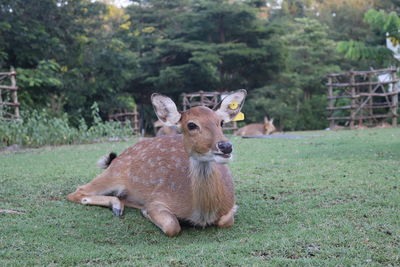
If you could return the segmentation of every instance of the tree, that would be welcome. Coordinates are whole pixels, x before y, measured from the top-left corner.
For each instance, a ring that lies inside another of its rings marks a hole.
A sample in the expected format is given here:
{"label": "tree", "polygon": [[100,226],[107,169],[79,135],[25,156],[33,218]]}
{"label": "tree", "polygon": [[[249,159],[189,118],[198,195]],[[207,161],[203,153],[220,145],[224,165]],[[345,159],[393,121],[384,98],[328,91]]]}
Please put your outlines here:
{"label": "tree", "polygon": [[[270,79],[272,75],[278,71],[282,63],[279,43],[273,39],[275,33],[256,17],[257,10],[243,3],[232,3],[228,1],[183,1],[173,4],[168,1],[146,1],[147,5],[136,5],[129,8],[129,13],[132,19],[132,26],[136,28],[137,38],[131,43],[140,47],[141,61],[141,66],[144,71],[142,76],[136,80],[142,91],[157,89],[162,92],[177,93],[184,91],[211,90],[230,90],[241,87],[254,88],[259,86]],[[171,17],[171,13],[178,14]]]}
{"label": "tree", "polygon": [[262,110],[270,117],[275,118],[283,130],[294,130],[317,129],[324,128],[326,124],[325,117],[326,98],[325,97],[325,74],[329,72],[339,71],[337,64],[338,56],[335,50],[335,42],[329,39],[327,33],[327,27],[320,24],[317,20],[306,18],[298,18],[292,23],[284,25],[288,31],[282,38],[287,46],[288,51],[288,55],[286,63],[286,68],[272,85],[265,86],[255,90],[250,99],[246,111],[255,120],[260,121],[263,115],[263,112],[252,112],[252,110]]}
{"label": "tree", "polygon": [[136,56],[121,40],[121,36],[128,34],[126,23],[128,19],[123,10],[113,6],[87,0],[65,1],[52,0],[34,1],[15,0],[17,1],[0,1],[0,16],[3,20],[0,24],[0,68],[17,67],[18,73],[18,82],[22,87],[20,101],[25,105],[29,105],[33,107],[48,107],[53,110],[55,114],[66,111],[74,118],[86,115],[94,101],[98,102],[104,114],[108,113],[113,106],[120,105],[118,95],[122,94],[135,71],[136,61]]}
{"label": "tree", "polygon": [[391,39],[396,44],[400,44],[400,18],[395,12],[387,13],[384,10],[378,11],[372,9],[365,13],[364,21],[370,25],[370,30],[375,38],[371,38],[360,41],[353,40],[349,41],[344,41],[339,44],[338,49],[340,52],[344,53],[346,57],[355,60],[369,60],[373,66],[376,65],[371,62],[376,62],[382,66],[392,65],[397,63],[393,56],[393,53],[386,46],[386,38]]}

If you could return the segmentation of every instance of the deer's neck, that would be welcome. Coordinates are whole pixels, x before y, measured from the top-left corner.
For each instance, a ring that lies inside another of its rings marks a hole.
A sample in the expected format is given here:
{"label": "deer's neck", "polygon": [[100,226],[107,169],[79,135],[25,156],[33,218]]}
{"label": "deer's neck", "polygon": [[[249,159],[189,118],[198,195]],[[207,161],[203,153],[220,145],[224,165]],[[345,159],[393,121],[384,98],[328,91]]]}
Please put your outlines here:
{"label": "deer's neck", "polygon": [[192,187],[193,214],[191,220],[198,225],[205,226],[214,223],[216,219],[220,216],[222,202],[225,197],[225,190],[222,182],[221,175],[215,162],[210,162],[200,161],[190,158],[190,172]]}

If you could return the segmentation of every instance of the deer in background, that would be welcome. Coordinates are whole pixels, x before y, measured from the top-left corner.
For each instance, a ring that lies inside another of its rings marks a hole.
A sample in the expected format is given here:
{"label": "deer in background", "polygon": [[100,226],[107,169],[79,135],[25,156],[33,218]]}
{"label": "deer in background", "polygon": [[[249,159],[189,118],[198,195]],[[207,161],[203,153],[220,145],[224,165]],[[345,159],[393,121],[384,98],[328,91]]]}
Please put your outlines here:
{"label": "deer in background", "polygon": [[390,124],[384,121],[382,122],[375,127],[376,128],[390,128],[394,127]]}
{"label": "deer in background", "polygon": [[163,126],[157,131],[156,136],[170,135],[174,135],[179,134],[179,130],[178,126]]}
{"label": "deer in background", "polygon": [[[240,111],[246,95],[246,91],[242,89],[234,92],[223,99],[214,110],[201,106],[195,107],[181,113],[177,109],[175,103],[168,97],[154,93],[151,98],[153,106],[158,117],[165,125],[172,125],[179,124],[182,130],[183,135],[162,136],[144,140],[132,146],[116,157],[115,152],[103,159],[103,164],[106,170],[86,185],[78,187],[76,191],[68,195],[68,200],[86,205],[96,205],[110,207],[115,215],[121,216],[125,206],[141,209],[142,214],[156,225],[167,235],[171,237],[176,236],[181,230],[179,221],[184,220],[198,226],[216,225],[220,227],[228,227],[233,225],[236,208],[232,177],[226,164],[232,159],[232,145],[223,134],[222,124],[231,121]],[[236,103],[233,109],[231,103]]]}
{"label": "deer in background", "polygon": [[162,121],[158,120],[152,124],[155,130],[155,136],[170,135],[175,135],[180,133],[179,125],[166,126]]}
{"label": "deer in background", "polygon": [[238,129],[234,134],[240,136],[252,136],[269,135],[276,131],[276,129],[274,125],[273,126],[273,121],[274,119],[269,120],[267,116],[264,117],[264,122],[263,124],[259,123],[252,123]]}

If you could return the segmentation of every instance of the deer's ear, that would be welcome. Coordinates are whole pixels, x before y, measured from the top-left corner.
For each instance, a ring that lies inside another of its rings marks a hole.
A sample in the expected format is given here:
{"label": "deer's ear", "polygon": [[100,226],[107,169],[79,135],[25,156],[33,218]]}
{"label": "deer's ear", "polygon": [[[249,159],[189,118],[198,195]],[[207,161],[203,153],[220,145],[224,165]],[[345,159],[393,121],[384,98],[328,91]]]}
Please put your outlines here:
{"label": "deer's ear", "polygon": [[181,118],[181,114],[179,113],[175,104],[170,98],[159,94],[154,93],[151,97],[151,101],[158,119],[166,125],[171,126],[175,125],[179,122]]}
{"label": "deer's ear", "polygon": [[225,123],[230,121],[232,120],[237,116],[241,109],[244,103],[245,98],[247,94],[247,90],[241,89],[230,94],[223,99],[214,109],[216,113]]}

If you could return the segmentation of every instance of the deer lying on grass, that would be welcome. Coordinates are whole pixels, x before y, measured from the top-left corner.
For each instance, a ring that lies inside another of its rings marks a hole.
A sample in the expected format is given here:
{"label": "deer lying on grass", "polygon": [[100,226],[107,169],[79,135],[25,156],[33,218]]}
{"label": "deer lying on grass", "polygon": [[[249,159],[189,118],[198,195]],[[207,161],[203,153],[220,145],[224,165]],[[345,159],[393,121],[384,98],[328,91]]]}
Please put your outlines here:
{"label": "deer lying on grass", "polygon": [[106,170],[89,183],[78,188],[75,192],[68,195],[68,200],[87,205],[96,205],[110,207],[115,215],[121,216],[125,206],[141,209],[143,215],[150,220],[166,234],[171,237],[176,236],[181,230],[179,220],[187,221],[198,226],[216,225],[220,227],[228,227],[233,225],[236,208],[232,178],[226,163],[232,159],[232,145],[222,133],[222,124],[232,120],[239,112],[244,102],[246,91],[242,89],[235,92],[224,98],[214,111],[204,106],[195,107],[182,113],[178,112],[175,104],[170,98],[157,94],[153,94],[151,100],[158,118],[167,125],[180,124],[183,135],[167,136],[162,136],[144,140],[129,148],[117,157],[113,152],[104,161]]}
{"label": "deer lying on grass", "polygon": [[375,127],[376,128],[391,128],[394,127],[390,124],[386,122],[382,122]]}
{"label": "deer lying on grass", "polygon": [[156,136],[170,135],[174,135],[179,134],[179,130],[177,126],[173,125],[175,126],[163,126],[157,131]]}
{"label": "deer lying on grass", "polygon": [[157,121],[153,123],[153,126],[156,131],[155,134],[156,132],[155,136],[170,135],[175,135],[180,133],[179,125],[166,126],[162,121],[158,120]]}
{"label": "deer lying on grass", "polygon": [[252,123],[240,128],[234,133],[235,135],[244,136],[254,136],[265,135],[269,135],[276,131],[276,129],[274,125],[273,126],[273,121],[274,119],[269,120],[267,116],[264,117],[264,122],[263,124],[259,123]]}

